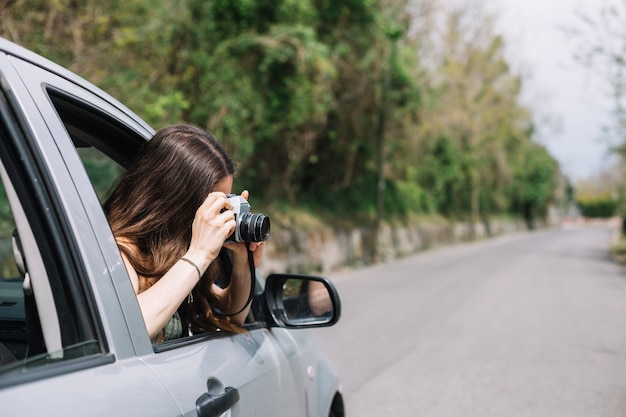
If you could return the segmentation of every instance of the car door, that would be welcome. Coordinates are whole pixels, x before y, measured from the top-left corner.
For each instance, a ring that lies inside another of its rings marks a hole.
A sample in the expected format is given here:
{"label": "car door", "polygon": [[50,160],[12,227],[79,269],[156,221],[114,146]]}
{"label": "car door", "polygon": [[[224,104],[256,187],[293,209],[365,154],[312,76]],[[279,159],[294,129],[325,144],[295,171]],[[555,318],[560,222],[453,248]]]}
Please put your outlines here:
{"label": "car door", "polygon": [[[277,346],[266,329],[251,329],[248,333],[231,336],[223,336],[212,334],[197,337],[168,346],[157,346],[157,354],[146,359],[147,363],[169,388],[186,415],[195,415],[197,407],[203,407],[207,412],[215,407],[222,412],[229,409],[232,417],[247,416],[295,416],[306,415],[304,400],[304,390],[297,390],[302,384],[295,380],[290,370],[284,354]],[[234,397],[232,389],[236,389],[238,400]],[[226,407],[218,408],[221,402],[225,403]]]}
{"label": "car door", "polygon": [[[194,415],[199,411],[215,409],[216,404],[225,404],[232,416],[260,415],[285,416],[306,414],[303,394],[292,374],[285,356],[267,330],[250,323],[250,332],[235,336],[219,332],[191,337],[159,346],[153,346],[147,335],[132,288],[99,202],[75,147],[91,146],[122,165],[127,164],[140,145],[153,131],[116,101],[73,75],[59,70],[63,77],[18,58],[8,57],[16,78],[22,81],[19,87],[20,112],[33,119],[32,124],[47,164],[62,166],[66,169],[52,172],[53,181],[67,203],[63,210],[72,211],[70,207],[79,207],[74,232],[83,262],[93,272],[86,277],[94,291],[93,297],[112,350],[125,348],[119,356],[131,361],[138,358],[166,388],[184,415]],[[119,397],[119,406],[132,403],[138,387],[147,387],[137,380],[135,389]],[[111,297],[118,301],[122,320],[109,320]],[[119,379],[130,380],[120,374]],[[120,329],[120,323],[125,323],[124,329]]]}
{"label": "car door", "polygon": [[47,123],[53,115],[42,113],[31,93],[37,89],[44,91],[43,81],[33,82],[27,89],[18,71],[28,70],[33,77],[42,69],[27,65],[4,52],[0,43],[0,177],[2,184],[0,196],[0,236],[2,259],[0,283],[0,346],[3,354],[0,366],[0,401],[2,416],[41,415],[83,416],[88,415],[141,415],[174,416],[182,414],[163,384],[135,353],[128,323],[112,282],[113,273],[106,264],[77,187],[62,157],[54,131]]}

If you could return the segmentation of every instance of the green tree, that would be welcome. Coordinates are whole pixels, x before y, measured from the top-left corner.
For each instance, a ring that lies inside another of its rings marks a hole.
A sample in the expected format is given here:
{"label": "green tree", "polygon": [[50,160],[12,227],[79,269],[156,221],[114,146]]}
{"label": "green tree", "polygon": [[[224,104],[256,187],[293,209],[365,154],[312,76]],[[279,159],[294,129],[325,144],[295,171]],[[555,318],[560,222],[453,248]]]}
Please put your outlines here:
{"label": "green tree", "polygon": [[[507,212],[509,208],[507,190],[512,178],[511,163],[518,142],[529,142],[532,131],[528,129],[531,119],[529,111],[519,104],[521,81],[520,77],[512,73],[504,57],[504,40],[494,32],[489,16],[480,14],[480,20],[466,9],[453,9],[447,14],[435,61],[431,90],[433,105],[424,109],[422,119],[422,161],[425,169],[433,169],[432,173],[425,172],[421,177],[428,181],[425,185],[431,186],[435,177],[439,183],[449,181],[445,197],[437,196],[440,211],[456,217],[465,217],[474,222],[490,215]],[[447,175],[441,173],[443,163],[454,164]],[[437,194],[442,193],[440,187],[432,189]],[[445,149],[444,157],[437,156]],[[450,143],[442,142],[442,137]],[[454,159],[449,159],[452,152]]]}
{"label": "green tree", "polygon": [[304,161],[315,158],[312,153],[321,131],[325,128],[328,111],[333,105],[332,83],[335,73],[328,47],[319,41],[312,25],[315,20],[314,10],[309,2],[288,0],[274,1],[246,1],[238,2],[189,0],[187,4],[190,22],[181,23],[176,30],[175,64],[170,72],[178,78],[179,85],[190,105],[184,116],[187,120],[209,129],[221,139],[241,163],[240,181],[259,191],[268,199],[278,196],[287,197],[294,201],[299,191],[298,176]]}
{"label": "green tree", "polygon": [[[407,0],[209,0],[153,3],[147,0],[70,1],[16,0],[0,4],[0,34],[74,70],[121,100],[157,128],[183,119],[212,131],[241,165],[236,187],[251,189],[253,196],[281,207],[298,205],[360,222],[432,211],[474,221],[518,209],[526,180],[522,158],[534,145],[531,112],[518,103],[522,80],[510,70],[503,53],[504,41],[494,32],[491,18],[472,2],[460,9],[446,9],[442,3]],[[105,184],[120,168],[101,165],[96,156],[86,155],[87,165],[97,183]],[[547,200],[524,197],[538,214]],[[551,162],[542,156],[539,168],[553,173]]]}
{"label": "green tree", "polygon": [[554,193],[557,186],[558,164],[543,146],[532,142],[525,142],[517,149],[513,161],[514,179],[510,185],[512,209],[520,215],[526,222],[529,228],[535,228],[536,220],[546,217],[549,204],[553,202]]}

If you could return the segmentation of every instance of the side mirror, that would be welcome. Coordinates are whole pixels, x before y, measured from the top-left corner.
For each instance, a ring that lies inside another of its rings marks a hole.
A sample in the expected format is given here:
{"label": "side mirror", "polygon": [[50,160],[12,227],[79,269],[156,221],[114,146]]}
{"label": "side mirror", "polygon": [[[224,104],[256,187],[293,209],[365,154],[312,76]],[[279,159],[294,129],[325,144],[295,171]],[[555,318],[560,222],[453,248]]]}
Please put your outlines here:
{"label": "side mirror", "polygon": [[282,274],[272,274],[266,278],[264,295],[269,314],[268,325],[290,328],[304,328],[333,326],[339,319],[341,311],[340,298],[333,284],[326,278],[302,275]]}

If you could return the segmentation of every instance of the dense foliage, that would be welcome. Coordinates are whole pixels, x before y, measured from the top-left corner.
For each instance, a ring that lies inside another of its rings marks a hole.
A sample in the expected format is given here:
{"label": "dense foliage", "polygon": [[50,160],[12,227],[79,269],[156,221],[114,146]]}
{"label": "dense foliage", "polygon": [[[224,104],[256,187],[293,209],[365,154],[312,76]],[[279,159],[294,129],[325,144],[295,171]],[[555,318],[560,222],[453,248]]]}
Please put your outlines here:
{"label": "dense foliage", "polygon": [[589,196],[578,198],[576,202],[581,211],[583,216],[591,218],[609,218],[615,215],[618,207],[618,200],[609,194],[605,194],[603,195]]}
{"label": "dense foliage", "polygon": [[511,71],[503,55],[504,41],[493,31],[489,17],[471,8],[450,10],[433,6],[438,2],[414,0],[189,0],[156,2],[145,0],[53,0],[14,0],[0,4],[0,34],[72,69],[118,98],[156,127],[184,119],[214,132],[240,164],[237,188],[250,188],[253,197],[279,211],[295,206],[363,221],[433,212],[457,219],[479,220],[495,215],[545,216],[557,185],[558,165],[543,146],[533,141],[532,113],[518,101],[523,81]]}

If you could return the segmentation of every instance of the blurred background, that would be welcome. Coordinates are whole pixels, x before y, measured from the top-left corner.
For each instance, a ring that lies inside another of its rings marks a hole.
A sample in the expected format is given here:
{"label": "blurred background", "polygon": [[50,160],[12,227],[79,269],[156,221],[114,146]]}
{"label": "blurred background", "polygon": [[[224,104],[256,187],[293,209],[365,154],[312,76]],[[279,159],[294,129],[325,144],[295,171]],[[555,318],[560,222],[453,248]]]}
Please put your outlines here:
{"label": "blurred background", "polygon": [[[622,263],[626,262],[622,220],[626,215],[626,73],[626,0],[80,0],[0,0],[0,35],[56,61],[104,89],[157,128],[182,120],[211,131],[239,163],[234,190],[250,189],[252,210],[270,215],[273,227],[262,265],[263,271],[322,273],[332,279],[342,297],[342,321],[317,332],[343,383],[347,416],[624,416],[626,408],[626,282]],[[98,194],[103,198],[121,170],[85,150],[79,151]],[[9,207],[0,202],[0,220]]]}
{"label": "blurred background", "polygon": [[[189,0],[181,1],[123,0],[5,0],[0,3],[0,35],[60,63],[104,89],[157,128],[173,122],[188,121],[213,132],[240,165],[235,189],[250,189],[252,206],[272,216],[273,230],[365,229],[374,231],[413,224],[467,224],[466,239],[489,233],[497,220],[528,228],[557,224],[581,217],[620,217],[624,212],[624,69],[626,65],[626,7],[622,1],[542,1],[348,0]],[[98,192],[103,196],[120,170],[87,155],[87,165]],[[376,242],[357,256],[374,261],[382,256]]]}

